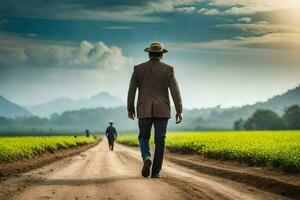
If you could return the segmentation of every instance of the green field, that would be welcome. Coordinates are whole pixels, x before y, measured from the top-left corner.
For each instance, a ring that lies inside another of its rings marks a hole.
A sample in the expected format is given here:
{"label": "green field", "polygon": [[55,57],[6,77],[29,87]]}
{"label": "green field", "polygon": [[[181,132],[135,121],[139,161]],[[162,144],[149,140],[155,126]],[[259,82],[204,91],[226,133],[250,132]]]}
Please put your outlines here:
{"label": "green field", "polygon": [[[236,161],[252,165],[265,166],[273,168],[279,168],[289,172],[300,172],[300,131],[243,131],[237,132],[231,131],[233,132],[188,132],[168,133],[166,139],[166,146],[170,151],[191,154],[201,154],[208,158]],[[138,145],[137,135],[130,135],[118,136],[118,142],[129,145],[136,146]],[[153,137],[151,139],[153,143]]]}
{"label": "green field", "polygon": [[82,136],[77,138],[69,136],[53,136],[51,137],[0,137],[0,162],[9,162],[25,158],[31,158],[43,152],[48,151],[52,152],[59,148],[67,148],[76,147],[95,142],[95,139],[92,137],[84,137]]}

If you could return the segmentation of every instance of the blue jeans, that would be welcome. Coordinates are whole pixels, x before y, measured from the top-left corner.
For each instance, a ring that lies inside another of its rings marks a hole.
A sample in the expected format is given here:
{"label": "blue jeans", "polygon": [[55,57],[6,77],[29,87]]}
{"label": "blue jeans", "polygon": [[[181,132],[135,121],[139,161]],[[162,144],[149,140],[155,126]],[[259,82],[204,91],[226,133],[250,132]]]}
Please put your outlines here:
{"label": "blue jeans", "polygon": [[153,163],[152,170],[152,174],[158,174],[160,171],[162,166],[164,154],[165,145],[166,129],[167,131],[168,118],[142,118],[144,119],[139,119],[139,130],[140,130],[138,139],[139,139],[140,148],[143,160],[148,157],[151,157],[150,146],[150,138],[152,125],[154,125],[154,137],[155,149]]}

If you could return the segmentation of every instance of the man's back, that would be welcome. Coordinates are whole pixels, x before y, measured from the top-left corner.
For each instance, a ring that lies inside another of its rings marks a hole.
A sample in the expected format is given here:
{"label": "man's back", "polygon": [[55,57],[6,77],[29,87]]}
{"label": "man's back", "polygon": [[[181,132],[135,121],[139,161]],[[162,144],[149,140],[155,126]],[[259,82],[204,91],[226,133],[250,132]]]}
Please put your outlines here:
{"label": "man's back", "polygon": [[[134,103],[137,88],[139,91],[137,106],[137,113],[139,130],[139,134],[138,138],[140,146],[141,154],[143,161],[143,166],[141,173],[143,177],[148,177],[150,174],[150,169],[152,165],[151,174],[151,178],[159,178],[163,160],[165,145],[165,137],[167,130],[167,126],[170,115],[170,111],[169,90],[170,90],[176,109],[176,124],[180,123],[182,119],[182,103],[180,94],[176,79],[175,79],[173,67],[170,66],[162,62],[163,54],[169,52],[164,47],[162,43],[155,42],[143,50],[148,53],[150,60],[134,67],[134,71],[131,78],[128,93],[127,103],[128,115],[129,119],[134,119],[136,114]],[[152,162],[150,148],[150,139],[152,126],[154,126],[154,139],[155,147],[153,163]]]}
{"label": "man's back", "polygon": [[109,127],[108,125],[106,132],[106,136],[110,139],[115,139],[117,133],[115,128],[111,125]]}
{"label": "man's back", "polygon": [[128,93],[128,110],[134,112],[134,100],[136,88],[138,88],[139,92],[137,106],[137,117],[142,118],[155,117],[170,118],[170,104],[168,88],[170,90],[173,98],[177,113],[182,113],[182,108],[181,97],[174,74],[173,67],[162,62],[161,62],[159,58],[153,58],[146,62],[141,64],[134,67],[134,72],[132,76],[130,85]]}

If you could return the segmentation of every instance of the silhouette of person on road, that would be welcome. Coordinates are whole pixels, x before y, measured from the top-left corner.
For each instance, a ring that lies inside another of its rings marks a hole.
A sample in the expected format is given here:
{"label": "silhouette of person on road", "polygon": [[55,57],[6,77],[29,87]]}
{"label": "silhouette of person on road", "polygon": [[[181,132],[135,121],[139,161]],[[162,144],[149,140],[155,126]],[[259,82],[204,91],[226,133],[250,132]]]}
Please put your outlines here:
{"label": "silhouette of person on road", "polygon": [[113,125],[113,121],[111,121],[110,120],[109,125],[106,130],[106,135],[108,140],[109,148],[112,152],[114,149],[114,142],[117,138],[117,133],[116,129]]}
{"label": "silhouette of person on road", "polygon": [[150,45],[150,47],[145,49],[144,51],[148,52],[150,60],[134,67],[134,71],[131,77],[128,93],[127,104],[128,116],[130,119],[134,119],[136,115],[134,102],[136,91],[138,88],[137,114],[139,129],[139,136],[138,136],[142,158],[144,162],[142,170],[142,176],[147,178],[150,174],[150,169],[152,164],[149,141],[151,132],[152,125],[154,125],[154,136],[155,150],[151,174],[151,178],[159,178],[164,156],[165,140],[168,121],[171,115],[170,110],[169,89],[176,109],[176,125],[182,121],[182,101],[178,85],[174,73],[173,67],[161,61],[163,54],[168,52],[164,47],[162,43],[156,42]]}
{"label": "silhouette of person on road", "polygon": [[85,132],[86,137],[90,137],[90,133],[89,129],[86,129]]}

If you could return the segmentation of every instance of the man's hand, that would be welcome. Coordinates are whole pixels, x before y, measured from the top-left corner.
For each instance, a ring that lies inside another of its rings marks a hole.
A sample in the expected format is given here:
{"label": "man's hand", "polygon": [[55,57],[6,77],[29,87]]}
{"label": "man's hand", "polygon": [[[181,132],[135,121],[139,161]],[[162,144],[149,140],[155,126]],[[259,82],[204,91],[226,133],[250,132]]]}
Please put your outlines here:
{"label": "man's hand", "polygon": [[176,124],[177,124],[181,123],[182,119],[182,114],[180,113],[176,113]]}
{"label": "man's hand", "polygon": [[133,121],[135,117],[135,112],[128,112],[128,118],[132,119]]}

